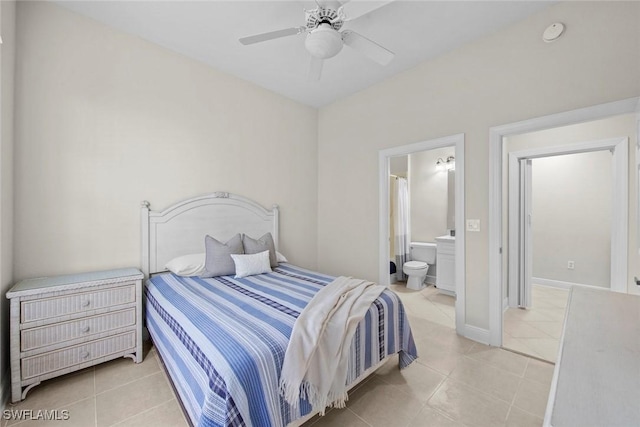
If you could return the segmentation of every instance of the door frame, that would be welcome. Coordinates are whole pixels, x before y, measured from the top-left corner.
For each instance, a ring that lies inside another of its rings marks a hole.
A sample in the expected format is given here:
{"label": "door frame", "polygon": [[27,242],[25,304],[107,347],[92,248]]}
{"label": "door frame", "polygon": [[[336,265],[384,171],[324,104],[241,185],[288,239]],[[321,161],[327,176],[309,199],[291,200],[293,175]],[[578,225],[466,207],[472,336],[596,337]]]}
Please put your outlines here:
{"label": "door frame", "polygon": [[456,230],[455,253],[455,267],[456,297],[455,308],[456,330],[458,334],[466,336],[465,315],[465,285],[466,281],[465,260],[465,244],[464,221],[465,210],[464,147],[464,133],[453,135],[386,149],[379,151],[379,279],[379,283],[385,286],[389,286],[389,204],[390,191],[389,186],[390,158],[439,148],[450,147],[455,147],[456,176],[455,183],[455,222]]}
{"label": "door frame", "polygon": [[503,301],[502,288],[503,284],[502,269],[503,258],[502,247],[502,226],[503,222],[502,207],[502,190],[503,138],[507,136],[587,122],[630,113],[640,113],[640,96],[622,100],[569,111],[493,127],[489,131],[490,144],[489,175],[489,309],[489,345],[501,347],[502,343],[502,327]]}
{"label": "door frame", "polygon": [[[629,180],[628,169],[628,137],[619,137],[593,141],[574,143],[566,145],[545,147],[517,151],[509,153],[509,171],[510,179],[520,179],[512,169],[518,169],[517,165],[520,161],[564,155],[604,151],[612,151],[611,165],[612,169],[612,212],[610,237],[611,243],[610,266],[610,290],[618,292],[626,292],[626,282],[628,267],[628,212],[629,208],[628,195],[628,184]],[[518,215],[516,221],[512,221],[512,214],[522,196],[522,182],[518,185],[510,186],[509,195],[509,255],[508,259],[509,267],[509,305],[513,307],[514,298],[512,294],[518,285],[519,278],[517,274],[521,267],[521,254],[530,250],[530,242],[522,241],[518,235],[518,230],[522,228],[521,219]]]}

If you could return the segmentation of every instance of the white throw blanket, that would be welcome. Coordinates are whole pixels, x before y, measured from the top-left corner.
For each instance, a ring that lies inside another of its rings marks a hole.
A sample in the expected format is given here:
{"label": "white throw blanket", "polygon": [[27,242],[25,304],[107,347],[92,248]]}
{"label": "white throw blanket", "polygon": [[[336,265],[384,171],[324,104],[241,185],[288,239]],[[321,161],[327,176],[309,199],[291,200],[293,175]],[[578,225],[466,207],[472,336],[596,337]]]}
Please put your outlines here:
{"label": "white throw blanket", "polygon": [[327,406],[344,407],[347,399],[347,388],[346,384],[350,343],[358,324],[362,319],[373,302],[386,287],[369,282],[346,277],[339,277],[318,292],[301,313],[294,325],[284,360],[280,382],[280,392],[291,406],[297,407],[300,397],[306,397],[315,411],[319,411],[323,415]]}

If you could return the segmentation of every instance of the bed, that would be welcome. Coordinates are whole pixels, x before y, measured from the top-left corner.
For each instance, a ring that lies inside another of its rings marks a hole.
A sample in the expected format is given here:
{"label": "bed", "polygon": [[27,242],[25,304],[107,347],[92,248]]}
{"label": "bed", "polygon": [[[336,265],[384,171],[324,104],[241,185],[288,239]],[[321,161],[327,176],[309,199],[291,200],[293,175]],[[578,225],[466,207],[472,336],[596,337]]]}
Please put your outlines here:
{"label": "bed", "polygon": [[[153,343],[178,396],[188,421],[195,426],[276,426],[299,425],[313,414],[311,405],[303,399],[295,406],[290,406],[278,392],[280,373],[289,338],[296,319],[315,293],[334,280],[332,276],[308,270],[282,261],[270,272],[237,279],[232,275],[209,278],[180,276],[166,271],[164,266],[175,257],[204,251],[204,235],[210,235],[225,241],[238,232],[257,237],[270,232],[277,250],[278,244],[278,206],[267,209],[248,199],[233,194],[219,192],[178,203],[162,211],[151,211],[149,203],[144,202],[141,211],[142,233],[142,269],[146,276],[146,325]],[[348,385],[355,385],[384,363],[390,355],[399,354],[399,367],[405,367],[418,356],[404,308],[396,294],[386,289],[373,303],[356,329],[350,346],[347,380]]]}

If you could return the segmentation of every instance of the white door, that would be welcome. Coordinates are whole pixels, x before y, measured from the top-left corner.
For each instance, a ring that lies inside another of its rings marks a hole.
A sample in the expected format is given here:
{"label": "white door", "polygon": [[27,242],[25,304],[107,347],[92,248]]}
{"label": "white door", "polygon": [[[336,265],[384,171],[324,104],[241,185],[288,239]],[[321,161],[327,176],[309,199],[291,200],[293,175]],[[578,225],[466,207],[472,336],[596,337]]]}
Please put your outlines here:
{"label": "white door", "polygon": [[520,177],[520,192],[521,196],[520,201],[519,215],[520,233],[520,271],[518,295],[518,307],[531,307],[532,248],[532,235],[531,231],[532,225],[532,159],[522,159],[519,161]]}
{"label": "white door", "polygon": [[532,201],[531,191],[532,173],[532,159],[520,158],[510,155],[509,162],[509,211],[508,215],[509,223],[509,243],[508,306],[513,307],[531,307],[532,247],[531,243]]}

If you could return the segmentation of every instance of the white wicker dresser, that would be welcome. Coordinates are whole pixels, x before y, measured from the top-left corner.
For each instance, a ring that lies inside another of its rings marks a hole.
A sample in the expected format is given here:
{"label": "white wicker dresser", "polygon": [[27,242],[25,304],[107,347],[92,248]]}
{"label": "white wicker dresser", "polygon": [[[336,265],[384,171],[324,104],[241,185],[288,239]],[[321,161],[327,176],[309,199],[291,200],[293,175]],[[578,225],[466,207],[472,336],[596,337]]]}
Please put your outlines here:
{"label": "white wicker dresser", "polygon": [[142,362],[142,283],[143,275],[136,267],[115,270],[24,280],[18,283],[7,292],[7,297],[10,301],[10,339],[12,403],[24,399],[28,391],[42,381],[120,357],[130,357],[137,363]]}

